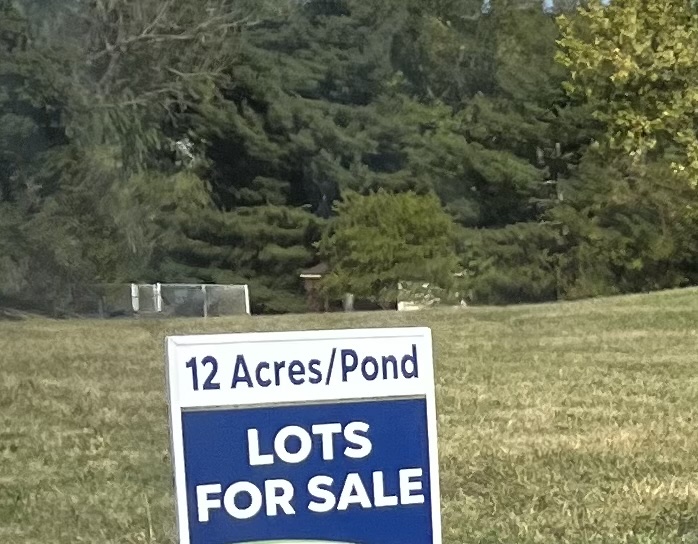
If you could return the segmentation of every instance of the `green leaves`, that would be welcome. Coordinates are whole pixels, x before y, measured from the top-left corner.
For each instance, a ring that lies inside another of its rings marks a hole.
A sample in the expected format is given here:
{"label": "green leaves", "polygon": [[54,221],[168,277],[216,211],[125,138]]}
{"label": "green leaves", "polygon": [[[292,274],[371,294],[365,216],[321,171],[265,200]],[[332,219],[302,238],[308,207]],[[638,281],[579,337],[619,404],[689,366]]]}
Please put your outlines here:
{"label": "green leaves", "polygon": [[669,160],[646,164],[641,169],[630,160],[609,162],[590,154],[583,162],[577,174],[561,186],[567,199],[550,212],[550,217],[561,229],[564,250],[559,261],[560,292],[570,298],[650,290],[680,286],[695,280],[695,257],[697,248],[698,217],[689,204],[695,201],[694,189],[681,179],[669,174]]}
{"label": "green leaves", "polygon": [[558,59],[570,72],[571,79],[565,87],[570,94],[592,102],[596,106],[595,115],[608,126],[605,141],[610,151],[632,157],[637,161],[653,156],[660,156],[671,147],[677,147],[681,154],[672,165],[674,171],[694,187],[698,179],[698,138],[696,134],[695,113],[698,109],[698,59],[694,54],[698,46],[698,24],[693,3],[688,0],[665,2],[650,2],[642,0],[615,0],[606,6],[599,0],[591,0],[586,7],[579,8],[576,14],[558,18],[562,34]]}
{"label": "green leaves", "polygon": [[[453,223],[467,230],[457,251],[467,265],[473,299],[494,302],[537,300],[580,293],[607,292],[681,283],[694,261],[695,194],[690,185],[697,179],[698,37],[693,8],[688,1],[614,0],[608,7],[596,0],[574,11],[569,0],[554,2],[559,23],[536,2],[462,0],[216,1],[202,5],[165,0],[128,0],[53,2],[0,0],[0,270],[9,291],[57,292],[77,282],[140,280],[249,282],[254,310],[273,312],[305,310],[299,271],[317,259],[315,244],[322,237],[321,254],[336,265],[325,287],[391,301],[398,281],[450,283],[454,269]],[[598,140],[605,154],[595,155]],[[333,227],[321,237],[329,219]]]}
{"label": "green leaves", "polygon": [[346,292],[387,306],[395,302],[398,284],[402,281],[415,281],[435,284],[443,289],[453,286],[453,274],[459,269],[454,249],[456,227],[452,220],[443,210],[438,199],[433,195],[418,195],[412,192],[393,194],[380,190],[367,196],[347,191],[342,202],[337,205],[337,216],[319,245],[320,254],[329,264],[331,272],[324,281],[324,288],[333,295],[340,296]]}

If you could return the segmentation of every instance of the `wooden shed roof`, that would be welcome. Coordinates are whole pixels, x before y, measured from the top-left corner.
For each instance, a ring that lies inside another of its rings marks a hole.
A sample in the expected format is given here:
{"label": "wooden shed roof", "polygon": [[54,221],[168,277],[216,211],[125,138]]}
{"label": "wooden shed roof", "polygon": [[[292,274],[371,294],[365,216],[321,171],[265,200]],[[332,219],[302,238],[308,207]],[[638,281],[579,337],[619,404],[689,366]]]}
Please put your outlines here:
{"label": "wooden shed roof", "polygon": [[329,270],[329,266],[324,262],[316,265],[310,268],[303,270],[300,275],[301,278],[320,278],[326,274]]}

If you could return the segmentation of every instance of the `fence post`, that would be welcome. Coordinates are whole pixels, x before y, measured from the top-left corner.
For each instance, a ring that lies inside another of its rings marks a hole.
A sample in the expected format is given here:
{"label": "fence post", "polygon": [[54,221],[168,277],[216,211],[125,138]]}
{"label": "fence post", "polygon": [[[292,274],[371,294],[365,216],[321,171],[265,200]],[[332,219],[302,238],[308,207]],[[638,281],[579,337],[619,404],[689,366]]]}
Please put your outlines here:
{"label": "fence post", "polygon": [[250,305],[249,293],[249,289],[247,284],[244,284],[245,307],[245,310],[248,316],[249,315],[251,314]]}
{"label": "fence post", "polygon": [[132,309],[134,313],[139,313],[139,289],[137,284],[131,282],[131,295]]}
{"label": "fence post", "polygon": [[155,308],[157,313],[161,313],[162,311],[161,285],[159,282],[155,284],[154,294],[154,298]]}
{"label": "fence post", "polygon": [[343,304],[343,308],[345,312],[352,312],[354,308],[354,295],[350,293],[345,293],[344,298]]}
{"label": "fence post", "polygon": [[208,318],[208,307],[207,294],[206,285],[202,284],[201,289],[202,287],[203,295],[203,314],[204,318]]}

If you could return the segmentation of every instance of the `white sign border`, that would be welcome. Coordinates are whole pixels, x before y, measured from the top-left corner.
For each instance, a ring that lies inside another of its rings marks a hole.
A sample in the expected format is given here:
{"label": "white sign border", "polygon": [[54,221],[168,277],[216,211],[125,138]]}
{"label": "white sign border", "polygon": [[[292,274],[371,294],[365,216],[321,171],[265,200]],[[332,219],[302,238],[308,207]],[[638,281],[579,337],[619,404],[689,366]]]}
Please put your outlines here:
{"label": "white sign border", "polygon": [[176,522],[179,544],[190,544],[186,487],[182,422],[182,413],[196,408],[183,408],[180,403],[176,353],[177,348],[183,346],[276,342],[310,342],[320,340],[339,340],[375,338],[422,338],[428,345],[429,378],[424,394],[403,396],[379,396],[316,400],[288,403],[266,403],[255,405],[206,406],[200,409],[208,411],[247,409],[258,407],[278,407],[301,404],[305,405],[332,404],[355,401],[362,402],[426,398],[429,464],[432,535],[432,544],[442,544],[441,503],[436,404],[432,336],[431,329],[427,327],[397,327],[391,328],[336,329],[293,331],[180,335],[166,336],[165,345],[166,384],[170,426],[170,449],[174,475]]}

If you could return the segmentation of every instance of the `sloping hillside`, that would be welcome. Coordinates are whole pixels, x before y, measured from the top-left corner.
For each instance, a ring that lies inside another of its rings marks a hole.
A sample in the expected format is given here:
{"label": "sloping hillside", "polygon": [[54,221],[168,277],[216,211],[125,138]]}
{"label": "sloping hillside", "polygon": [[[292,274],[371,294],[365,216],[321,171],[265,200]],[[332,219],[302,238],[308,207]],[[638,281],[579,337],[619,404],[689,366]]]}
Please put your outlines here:
{"label": "sloping hillside", "polygon": [[442,490],[445,543],[575,543],[590,542],[673,543],[698,541],[698,290],[681,291],[551,305],[396,313],[345,314],[174,321],[36,321],[0,322],[0,543],[175,543],[175,531],[164,382],[163,339],[167,333],[252,331],[377,326],[427,325],[433,328],[436,349]]}

